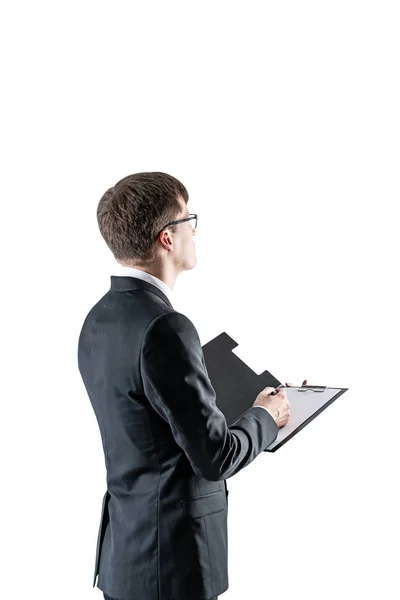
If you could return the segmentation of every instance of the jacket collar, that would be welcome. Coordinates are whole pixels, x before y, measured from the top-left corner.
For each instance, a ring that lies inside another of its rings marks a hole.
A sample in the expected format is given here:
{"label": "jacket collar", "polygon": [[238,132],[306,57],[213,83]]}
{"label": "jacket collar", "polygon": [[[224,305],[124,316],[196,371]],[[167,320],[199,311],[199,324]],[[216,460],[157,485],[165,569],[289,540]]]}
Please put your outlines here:
{"label": "jacket collar", "polygon": [[111,285],[110,290],[118,292],[138,290],[144,290],[152,293],[156,295],[163,300],[172,308],[173,308],[171,303],[169,299],[166,295],[161,289],[154,285],[142,279],[137,278],[132,276],[115,276],[111,275]]}

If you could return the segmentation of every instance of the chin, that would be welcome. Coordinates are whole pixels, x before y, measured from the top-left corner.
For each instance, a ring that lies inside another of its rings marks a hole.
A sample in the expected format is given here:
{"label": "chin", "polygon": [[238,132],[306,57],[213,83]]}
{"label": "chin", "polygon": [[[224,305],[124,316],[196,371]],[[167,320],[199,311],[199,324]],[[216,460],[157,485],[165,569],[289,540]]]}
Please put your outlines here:
{"label": "chin", "polygon": [[188,262],[187,270],[193,269],[196,265],[197,263],[197,259],[195,256],[194,258],[189,264]]}

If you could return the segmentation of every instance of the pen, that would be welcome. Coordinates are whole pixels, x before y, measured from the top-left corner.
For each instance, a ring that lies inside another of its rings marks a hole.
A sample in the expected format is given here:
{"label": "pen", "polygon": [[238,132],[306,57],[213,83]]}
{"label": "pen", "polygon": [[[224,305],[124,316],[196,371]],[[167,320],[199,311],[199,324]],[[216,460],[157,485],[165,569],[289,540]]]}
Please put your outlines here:
{"label": "pen", "polygon": [[276,395],[277,393],[276,389],[277,390],[279,388],[286,387],[285,385],[281,384],[274,390],[276,391],[271,392],[270,396],[271,395]]}

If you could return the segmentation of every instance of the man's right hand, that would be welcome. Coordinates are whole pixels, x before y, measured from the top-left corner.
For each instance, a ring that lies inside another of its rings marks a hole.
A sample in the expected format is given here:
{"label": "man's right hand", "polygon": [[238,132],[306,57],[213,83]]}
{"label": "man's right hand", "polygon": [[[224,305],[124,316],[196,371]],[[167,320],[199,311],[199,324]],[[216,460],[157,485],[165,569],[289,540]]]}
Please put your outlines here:
{"label": "man's right hand", "polygon": [[[252,406],[262,406],[266,408],[274,419],[278,427],[283,427],[288,423],[290,416],[290,404],[287,398],[285,388],[279,388],[265,387],[258,395]],[[271,392],[277,391],[276,395],[271,395]]]}

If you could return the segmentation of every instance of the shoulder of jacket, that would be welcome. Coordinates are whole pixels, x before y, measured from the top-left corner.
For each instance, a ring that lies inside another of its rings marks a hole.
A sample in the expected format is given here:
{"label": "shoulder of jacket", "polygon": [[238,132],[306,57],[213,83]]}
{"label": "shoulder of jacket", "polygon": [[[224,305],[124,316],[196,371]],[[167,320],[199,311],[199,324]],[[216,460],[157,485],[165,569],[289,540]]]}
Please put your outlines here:
{"label": "shoulder of jacket", "polygon": [[154,331],[161,333],[167,333],[173,331],[178,332],[183,329],[196,329],[192,321],[185,315],[178,311],[173,310],[169,311],[166,311],[156,316],[149,324],[145,332],[144,337]]}

